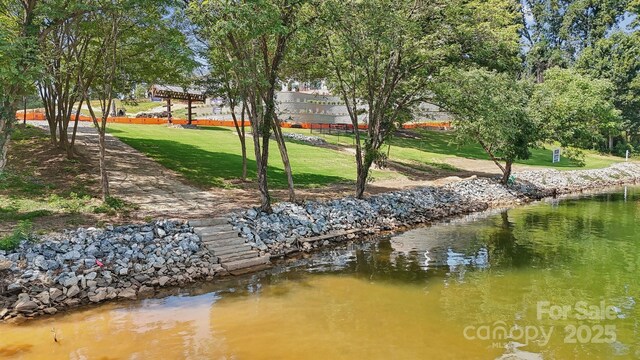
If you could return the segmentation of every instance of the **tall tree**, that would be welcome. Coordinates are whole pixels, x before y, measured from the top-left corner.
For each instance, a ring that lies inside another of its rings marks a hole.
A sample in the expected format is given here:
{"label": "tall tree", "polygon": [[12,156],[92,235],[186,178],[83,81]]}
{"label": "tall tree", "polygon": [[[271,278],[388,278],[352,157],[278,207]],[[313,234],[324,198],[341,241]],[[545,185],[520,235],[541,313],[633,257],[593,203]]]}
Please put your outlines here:
{"label": "tall tree", "polygon": [[624,122],[624,127],[634,138],[640,128],[640,32],[635,31],[631,33],[615,32],[608,37],[601,39],[592,46],[584,50],[576,64],[576,68],[582,73],[587,74],[593,77],[608,80],[614,85],[614,104],[621,112]]}
{"label": "tall tree", "polygon": [[440,80],[441,84],[436,87],[437,102],[454,116],[455,133],[459,144],[474,142],[479,143],[489,157],[503,173],[502,183],[507,184],[511,174],[514,161],[529,158],[531,149],[539,139],[540,133],[538,124],[530,117],[527,111],[532,85],[526,80],[515,80],[511,74],[493,72],[482,69],[473,69],[466,71],[447,71]]}
{"label": "tall tree", "polygon": [[582,51],[604,37],[619,21],[623,16],[630,0],[593,0],[585,1],[563,0],[522,0],[522,14],[525,61],[531,74],[535,76],[538,82],[542,82],[544,73],[547,69],[557,66],[566,67],[572,64]]}
{"label": "tall tree", "polygon": [[[90,65],[86,63],[86,53],[90,47],[91,34],[84,29],[89,25],[83,22],[84,18],[71,18],[62,23],[41,40],[39,48],[43,71],[36,83],[44,105],[46,117],[49,127],[52,145],[65,150],[69,158],[74,157],[73,148],[77,127],[78,116],[81,105],[82,94],[79,84],[79,79]],[[76,115],[71,139],[69,139],[68,131],[72,115]],[[80,102],[76,111],[73,106]]]}
{"label": "tall tree", "polygon": [[226,0],[191,2],[191,18],[198,27],[201,35],[208,43],[210,49],[216,47],[224,50],[228,62],[233,64],[234,78],[238,80],[238,84],[252,129],[252,133],[257,169],[258,185],[261,198],[261,211],[271,212],[271,201],[268,188],[267,174],[269,155],[269,142],[271,130],[279,146],[289,185],[289,201],[295,200],[292,175],[285,143],[276,114],[275,92],[280,88],[281,69],[291,40],[300,28],[308,22],[308,1],[280,0],[257,0],[238,2]]}
{"label": "tall tree", "polygon": [[[90,33],[91,39],[90,49],[86,53],[85,61],[94,65],[82,73],[79,78],[80,88],[98,134],[100,171],[103,201],[110,197],[108,174],[106,160],[106,134],[107,120],[114,98],[120,94],[128,93],[135,84],[165,82],[169,80],[176,82],[184,82],[195,66],[191,52],[187,47],[183,34],[171,27],[168,8],[176,4],[173,0],[160,1],[154,0],[106,0],[102,6],[101,11],[88,14],[85,23],[90,25],[85,30]],[[100,105],[101,115],[97,116],[91,100],[97,100]]]}
{"label": "tall tree", "polygon": [[[355,194],[358,199],[363,197],[372,164],[384,156],[380,149],[383,144],[402,122],[409,120],[414,107],[425,99],[429,76],[434,72],[437,61],[443,57],[442,49],[434,45],[440,38],[422,30],[424,26],[433,26],[436,21],[428,21],[432,18],[438,19],[439,6],[429,6],[421,2],[378,0],[365,2],[353,1],[324,1],[324,34],[330,68],[329,79],[334,92],[340,95],[346,106],[355,134],[357,176]],[[361,123],[367,123],[367,132],[364,140],[358,129]]]}
{"label": "tall tree", "polygon": [[545,82],[536,85],[530,105],[530,114],[542,125],[545,133],[543,138],[558,142],[565,148],[575,147],[584,149],[601,148],[605,145],[605,139],[620,132],[620,115],[611,98],[613,86],[608,80],[597,80],[569,69],[551,68],[545,74]]}
{"label": "tall tree", "polygon": [[[240,85],[241,81],[237,78],[237,74],[233,68],[233,63],[228,60],[223,49],[219,48],[207,48],[204,55],[206,56],[210,65],[210,72],[203,82],[208,94],[224,98],[228,104],[236,132],[241,146],[242,166],[242,172],[241,179],[246,182],[247,174],[246,124],[246,104],[243,100],[247,97],[242,91]],[[238,120],[238,110],[240,115]]]}
{"label": "tall tree", "polygon": [[0,6],[1,10],[0,15],[0,173],[5,167],[9,142],[19,99],[28,92],[37,73],[37,46],[40,33],[40,28],[36,22],[38,0],[0,0]]}
{"label": "tall tree", "polygon": [[[402,123],[413,119],[416,107],[433,96],[429,89],[441,66],[447,63],[455,63],[463,66],[479,64],[506,71],[515,71],[518,67],[518,6],[512,2],[499,0],[483,1],[468,0],[423,2],[377,0],[364,2],[356,1],[327,1],[323,3],[324,25],[322,30],[329,78],[333,91],[340,95],[347,108],[355,133],[357,176],[355,196],[359,198],[363,197],[370,168],[374,162],[385,157],[380,148]],[[362,123],[368,125],[365,138],[357,130]]]}

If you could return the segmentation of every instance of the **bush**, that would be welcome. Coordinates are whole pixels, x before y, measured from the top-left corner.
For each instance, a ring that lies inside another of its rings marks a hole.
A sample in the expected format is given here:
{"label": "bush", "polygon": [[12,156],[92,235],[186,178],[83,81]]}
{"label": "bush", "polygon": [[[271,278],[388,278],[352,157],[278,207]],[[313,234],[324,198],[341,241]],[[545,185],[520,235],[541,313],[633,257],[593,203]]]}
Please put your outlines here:
{"label": "bush", "polygon": [[627,149],[628,151],[629,149],[630,157],[633,152],[634,152],[634,148],[632,144],[621,141],[615,144],[613,151],[613,154],[618,156],[625,157]]}
{"label": "bush", "polygon": [[586,165],[585,156],[585,152],[580,149],[572,147],[566,147],[568,148],[563,148],[562,153],[562,155],[578,166],[583,167]]}
{"label": "bush", "polygon": [[31,221],[26,220],[19,222],[17,227],[11,235],[0,238],[0,250],[11,251],[18,247],[21,241],[26,240],[30,240],[32,231],[32,225]]}

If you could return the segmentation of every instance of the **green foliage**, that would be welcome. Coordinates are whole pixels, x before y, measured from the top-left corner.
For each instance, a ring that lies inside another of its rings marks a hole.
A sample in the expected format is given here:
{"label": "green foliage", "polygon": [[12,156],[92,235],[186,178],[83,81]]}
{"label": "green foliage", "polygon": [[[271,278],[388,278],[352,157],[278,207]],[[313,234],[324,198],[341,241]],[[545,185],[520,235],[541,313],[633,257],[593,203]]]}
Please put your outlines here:
{"label": "green foliage", "polygon": [[447,60],[451,64],[471,64],[499,71],[516,72],[521,71],[520,46],[521,39],[520,34],[522,27],[520,8],[515,2],[508,0],[455,0],[448,2],[445,8],[446,20],[451,27],[451,34],[444,35],[451,45],[452,51]]}
{"label": "green foliage", "polygon": [[[217,187],[222,188],[233,186],[230,181],[238,178],[242,165],[240,148],[237,144],[237,135],[230,128],[203,128],[199,130],[184,129],[179,131],[161,126],[114,124],[108,129],[112,134],[166,167],[182,174],[191,182],[205,188]],[[355,169],[353,157],[345,153],[329,149],[315,147],[307,144],[287,143],[289,154],[294,172],[294,180],[299,186],[310,188],[345,182],[352,182],[355,178]],[[287,184],[281,160],[269,163],[268,174],[271,186],[275,188],[286,188]],[[255,159],[253,152],[248,152],[248,178],[255,180],[256,176]],[[390,178],[391,173],[381,172],[377,175],[381,178]],[[252,146],[251,139],[247,138],[248,146]],[[276,143],[272,141],[272,146]]]}
{"label": "green foliage", "polygon": [[32,225],[31,221],[27,220],[23,220],[18,223],[18,225],[11,235],[0,238],[0,250],[9,251],[13,250],[18,247],[21,242],[25,240],[29,240],[31,237],[32,229]]}
{"label": "green foliage", "polygon": [[620,123],[620,116],[611,99],[612,87],[611,83],[605,80],[596,80],[572,70],[554,68],[545,72],[545,82],[536,85],[529,109],[531,114],[543,128],[545,139],[558,142],[564,147],[575,147],[587,149],[599,148],[604,142],[607,135],[619,133]]}
{"label": "green foliage", "polygon": [[117,197],[109,196],[104,203],[94,208],[93,211],[95,213],[101,213],[105,214],[112,215],[122,214],[127,215],[133,210],[137,209],[137,206]]}
{"label": "green foliage", "polygon": [[539,82],[543,81],[543,73],[548,69],[557,66],[565,67],[570,66],[583,50],[591,46],[601,39],[605,38],[608,33],[619,21],[624,15],[629,0],[595,0],[591,1],[553,0],[523,0],[522,5],[524,27],[523,36],[525,43],[523,50],[529,72],[535,76]]}
{"label": "green foliage", "polygon": [[[464,72],[450,70],[445,74],[443,83],[436,90],[438,102],[454,115],[456,132],[458,143],[464,144],[470,141],[477,142],[504,173],[506,182],[509,176],[511,164],[516,160],[528,159],[531,154],[530,149],[539,139],[539,127],[529,116],[527,110],[532,84],[526,81],[516,81],[510,75],[481,69],[473,69]],[[506,166],[499,165],[498,161],[506,161]]]}
{"label": "green foliage", "polygon": [[90,208],[90,203],[91,197],[87,195],[80,195],[72,192],[67,196],[61,196],[57,194],[53,194],[48,197],[47,200],[50,205],[56,208],[62,209],[64,211],[72,214],[76,214],[80,213],[85,212]]}
{"label": "green foliage", "polygon": [[616,32],[607,37],[599,40],[591,47],[584,50],[576,64],[576,68],[582,73],[587,74],[593,77],[610,81],[614,87],[614,103],[621,112],[624,122],[624,128],[635,134],[640,128],[640,33],[636,32],[630,33]]}
{"label": "green foliage", "polygon": [[634,154],[635,150],[634,146],[631,144],[624,142],[619,142],[614,146],[613,153],[613,154],[618,155],[616,156],[624,157],[626,156],[626,152],[629,151],[629,154]]}

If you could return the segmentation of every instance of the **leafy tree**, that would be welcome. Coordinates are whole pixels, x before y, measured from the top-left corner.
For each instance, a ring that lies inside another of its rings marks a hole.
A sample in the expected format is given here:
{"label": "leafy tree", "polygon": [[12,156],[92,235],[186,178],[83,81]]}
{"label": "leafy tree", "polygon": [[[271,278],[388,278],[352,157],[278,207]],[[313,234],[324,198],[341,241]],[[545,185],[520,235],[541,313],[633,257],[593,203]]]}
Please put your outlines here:
{"label": "leafy tree", "polygon": [[[170,26],[168,8],[174,5],[174,1],[140,0],[114,0],[103,3],[100,11],[88,14],[85,23],[92,24],[86,29],[90,38],[90,47],[85,56],[85,61],[93,66],[85,71],[79,77],[79,85],[99,136],[99,158],[103,201],[107,201],[110,195],[106,160],[106,134],[107,118],[114,98],[119,94],[131,92],[131,87],[138,83],[184,82],[195,66],[183,35],[178,31]],[[98,100],[102,113],[99,118],[95,113],[91,99]]]}
{"label": "leafy tree", "polygon": [[636,32],[631,33],[615,32],[608,37],[600,40],[593,46],[584,50],[576,65],[577,70],[595,78],[606,79],[614,85],[614,104],[621,112],[625,129],[632,134],[636,134],[640,128],[640,33]]}
{"label": "leafy tree", "polygon": [[7,151],[18,102],[27,92],[33,81],[36,71],[36,48],[39,35],[39,28],[35,22],[37,0],[0,0],[0,6],[3,10],[0,14],[0,173],[6,164]]}
{"label": "leafy tree", "polygon": [[531,84],[525,80],[515,80],[511,75],[483,69],[472,69],[465,71],[448,70],[441,80],[442,82],[436,89],[436,101],[454,116],[455,134],[459,143],[477,142],[503,173],[502,182],[506,185],[512,172],[513,161],[530,158],[530,150],[539,139],[540,133],[538,125],[527,113],[527,107],[531,93]]}
{"label": "leafy tree", "polygon": [[450,64],[478,66],[499,71],[514,73],[520,72],[522,67],[520,56],[521,37],[520,32],[522,27],[520,7],[518,3],[510,0],[457,0],[448,2],[445,8],[446,20],[444,26],[451,27],[451,35],[442,34],[450,45],[452,50],[447,60]]}
{"label": "leafy tree", "polygon": [[[289,201],[295,201],[292,174],[280,121],[276,115],[275,92],[279,89],[282,72],[282,67],[288,52],[288,46],[299,30],[308,26],[313,13],[309,1],[277,0],[257,0],[238,2],[225,0],[207,1],[195,1],[190,4],[192,21],[198,26],[200,37],[208,43],[208,48],[223,51],[226,59],[221,62],[213,62],[211,66],[222,66],[233,71],[232,79],[244,104],[252,129],[255,156],[257,165],[258,185],[261,197],[261,211],[271,212],[271,201],[268,189],[267,172],[269,156],[269,141],[272,130],[279,147],[289,185]],[[216,61],[221,58],[211,56]]]}
{"label": "leafy tree", "polygon": [[[58,146],[66,151],[69,158],[73,157],[73,145],[76,136],[78,117],[82,103],[82,94],[79,87],[79,79],[87,67],[93,65],[85,63],[85,54],[88,50],[91,38],[84,29],[88,25],[79,18],[74,18],[64,22],[41,40],[39,47],[40,57],[43,70],[36,82],[44,107],[47,121],[49,125],[50,137],[53,146]],[[68,130],[72,115],[74,104],[80,102],[75,113],[76,117],[72,135],[69,141]]]}
{"label": "leafy tree", "polygon": [[542,126],[544,130],[544,138],[559,142],[563,147],[592,148],[597,148],[603,145],[606,137],[619,132],[620,120],[620,113],[615,107],[611,98],[613,86],[609,81],[593,79],[574,70],[555,68],[551,68],[545,74],[545,82],[536,85],[530,105],[530,113]]}
{"label": "leafy tree", "polygon": [[30,93],[34,83],[40,73],[40,63],[37,55],[39,46],[47,36],[65,22],[78,17],[90,11],[82,6],[75,6],[76,2],[62,2],[50,0],[0,0],[0,64],[0,172],[4,167],[11,130],[18,104],[22,97]]}
{"label": "leafy tree", "polygon": [[[363,197],[371,165],[384,156],[379,149],[401,123],[411,119],[412,109],[427,97],[426,91],[430,75],[435,72],[435,64],[445,56],[444,50],[436,45],[439,39],[437,35],[425,33],[423,27],[435,28],[442,18],[438,13],[439,7],[419,2],[377,0],[364,2],[352,1],[327,1],[323,3],[325,19],[324,25],[325,41],[330,69],[329,77],[331,86],[342,98],[347,108],[355,133],[357,176],[355,196],[359,199]],[[368,124],[366,138],[362,139],[358,128],[361,122]]]}
{"label": "leafy tree", "polygon": [[578,57],[582,50],[594,44],[600,39],[604,38],[607,34],[619,21],[623,16],[630,0],[599,0],[585,1],[563,0],[522,0],[522,14],[525,61],[531,74],[535,76],[538,82],[542,82],[544,72],[548,69],[556,66],[567,67]]}
{"label": "leafy tree", "polygon": [[348,110],[352,125],[356,130],[361,123],[367,123],[366,137],[361,136],[360,132],[355,132],[357,175],[355,196],[359,198],[363,197],[371,164],[385,158],[380,148],[402,123],[413,119],[416,108],[420,103],[431,99],[432,94],[429,89],[441,66],[448,63],[455,63],[461,66],[481,64],[505,71],[515,71],[518,67],[518,27],[517,7],[511,2],[498,0],[486,1],[467,0],[423,2],[376,0],[363,2],[355,1],[325,1],[323,9],[322,47],[326,48],[325,57],[330,65],[320,64],[330,71],[327,76],[333,91],[340,95]]}

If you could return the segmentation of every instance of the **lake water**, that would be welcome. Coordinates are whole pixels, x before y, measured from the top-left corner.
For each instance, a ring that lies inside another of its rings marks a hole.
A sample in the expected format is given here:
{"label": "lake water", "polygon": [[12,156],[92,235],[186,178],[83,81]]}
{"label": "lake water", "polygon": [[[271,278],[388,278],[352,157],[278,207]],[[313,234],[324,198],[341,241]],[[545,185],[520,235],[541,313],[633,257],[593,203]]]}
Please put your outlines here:
{"label": "lake water", "polygon": [[640,292],[640,189],[629,188],[612,193],[538,204],[414,230],[399,235],[328,250],[305,259],[283,263],[271,271],[184,290],[161,299],[107,304],[19,325],[0,325],[0,359],[631,359],[640,358],[640,312],[637,303]]}

